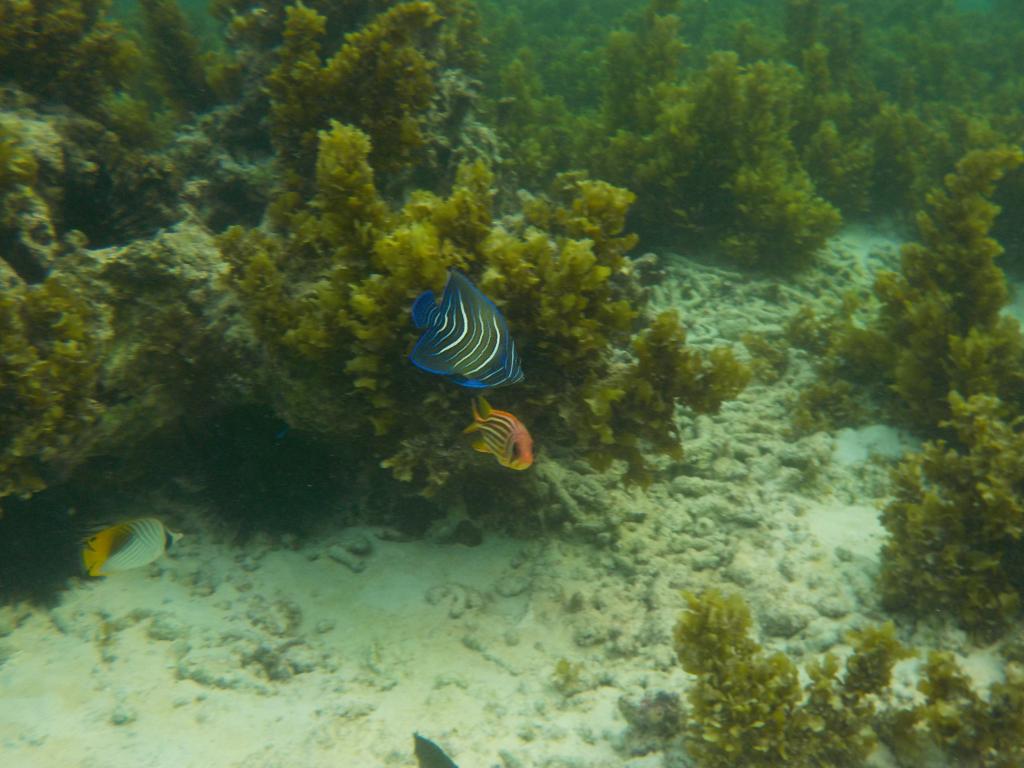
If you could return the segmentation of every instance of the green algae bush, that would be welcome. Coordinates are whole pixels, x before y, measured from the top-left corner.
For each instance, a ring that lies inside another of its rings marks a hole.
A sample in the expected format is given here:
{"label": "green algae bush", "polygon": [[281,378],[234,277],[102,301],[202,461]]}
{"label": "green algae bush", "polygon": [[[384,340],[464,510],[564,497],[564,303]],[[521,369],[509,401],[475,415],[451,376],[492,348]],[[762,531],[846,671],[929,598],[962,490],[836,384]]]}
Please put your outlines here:
{"label": "green algae bush", "polygon": [[88,114],[94,114],[106,95],[126,82],[140,58],[138,47],[125,36],[120,25],[105,18],[110,0],[21,0],[0,4],[0,72],[29,92],[65,103]]}
{"label": "green algae bush", "polygon": [[927,443],[921,452],[906,459],[895,472],[895,498],[883,511],[883,522],[891,535],[883,550],[882,590],[889,607],[925,616],[940,608],[982,638],[996,637],[1020,616],[1021,592],[1024,586],[1019,560],[1024,532],[1024,436],[1020,434],[1021,416],[1007,421],[1003,402],[991,395],[976,395],[966,400],[955,392],[950,395],[951,420],[945,424],[956,436],[952,445],[941,439]]}
{"label": "green algae bush", "polygon": [[[231,275],[224,283],[269,362],[252,384],[283,417],[323,433],[374,440],[384,465],[419,488],[438,490],[470,460],[455,434],[467,410],[462,394],[411,371],[404,357],[414,337],[407,306],[422,289],[439,290],[448,267],[464,268],[502,308],[527,356],[527,383],[504,394],[553,450],[581,450],[597,467],[620,465],[639,482],[652,478],[649,452],[679,455],[675,406],[712,413],[742,389],[751,374],[727,349],[697,352],[686,346],[686,318],[648,313],[627,257],[637,237],[709,247],[742,266],[786,274],[807,265],[845,218],[885,211],[908,217],[928,195],[919,245],[906,247],[903,274],[879,280],[882,321],[828,354],[868,377],[892,354],[884,375],[924,431],[951,417],[946,393],[997,395],[1010,420],[1020,407],[1013,371],[1020,357],[1020,335],[1002,318],[989,203],[993,183],[1019,165],[1021,66],[1011,55],[1018,10],[1003,2],[986,18],[926,0],[891,6],[875,0],[853,7],[821,0],[792,0],[774,7],[729,0],[710,8],[676,0],[583,4],[553,18],[551,0],[506,4],[484,1],[219,0],[211,5],[213,26],[195,29],[175,0],[145,0],[129,36],[102,0],[26,0],[0,5],[0,71],[23,92],[85,112],[119,135],[117,142],[81,129],[94,152],[73,167],[88,184],[74,190],[73,201],[138,199],[162,208],[161,193],[194,192],[205,180],[190,164],[201,157],[206,169],[237,166],[222,188],[264,182],[265,224],[251,211],[218,241]],[[109,212],[71,207],[60,223],[105,246],[136,230],[99,220]],[[0,194],[25,199],[27,167],[13,140],[0,142]],[[120,145],[162,147],[170,113],[193,132],[184,152],[127,157]],[[189,204],[162,209],[159,223],[189,214]],[[831,402],[839,417],[856,409],[841,394]],[[963,157],[946,189],[927,193]],[[967,287],[951,305],[949,285]]]}
{"label": "green algae bush", "polygon": [[830,653],[806,666],[807,683],[801,683],[797,666],[783,653],[769,653],[750,637],[751,619],[748,607],[738,595],[727,596],[713,590],[700,595],[687,594],[688,609],[677,624],[674,635],[676,652],[684,670],[697,678],[689,694],[690,708],[686,730],[688,751],[702,768],[793,766],[861,766],[878,739],[870,724],[877,711],[876,700],[889,689],[893,664],[909,655],[896,639],[892,623],[855,633],[849,638],[854,649],[843,667]]}
{"label": "green algae bush", "polygon": [[1024,162],[1020,148],[1006,146],[969,152],[940,186],[928,194],[928,208],[917,215],[920,239],[901,248],[901,272],[881,272],[876,279],[877,310],[863,322],[853,320],[854,308],[836,321],[819,321],[809,315],[794,318],[792,338],[815,350],[823,361],[821,382],[804,393],[800,414],[831,414],[836,424],[855,417],[853,387],[872,387],[892,415],[930,439],[921,452],[910,456],[894,471],[895,497],[884,509],[882,520],[890,535],[882,553],[882,589],[888,607],[918,616],[928,615],[938,607],[978,637],[996,638],[1020,617],[1021,497],[1024,477],[1021,473],[1019,427],[1024,414],[1020,372],[1024,358],[1024,341],[1018,321],[1002,313],[1009,299],[1006,277],[996,262],[1003,250],[990,233],[1000,208],[991,201],[997,182]]}
{"label": "green algae bush", "polygon": [[507,16],[491,9],[495,53],[488,82],[498,129],[511,146],[510,164],[525,178],[538,185],[569,163],[638,193],[633,219],[644,237],[704,244],[744,264],[782,271],[805,265],[845,218],[876,214],[909,218],[959,157],[970,151],[1019,142],[1024,134],[1020,104],[1006,98],[1024,89],[1021,65],[1001,54],[1019,40],[1020,10],[1004,6],[979,14],[926,0],[891,5],[872,1],[852,6],[820,0],[795,0],[771,6],[747,2],[693,3],[659,0],[624,3],[616,28],[594,23],[593,9],[569,9],[561,24],[551,24],[552,4],[538,0]]}
{"label": "green algae bush", "polygon": [[83,439],[98,416],[100,406],[93,400],[98,378],[99,343],[89,332],[90,315],[94,311],[87,302],[57,278],[50,277],[38,285],[0,289],[0,337],[3,341],[0,362],[0,498],[11,494],[26,496],[45,488],[50,478],[45,468],[71,453],[76,441]]}
{"label": "green algae bush", "polygon": [[1024,741],[1024,671],[1016,661],[1008,664],[1006,680],[993,683],[985,694],[976,690],[951,653],[932,650],[923,664],[917,684],[924,701],[907,704],[898,702],[892,691],[893,665],[916,655],[898,641],[892,622],[849,633],[847,640],[852,649],[843,664],[830,652],[806,662],[803,676],[794,662],[782,652],[770,653],[750,637],[752,623],[749,609],[741,597],[711,590],[700,595],[686,594],[688,607],[674,628],[675,650],[684,670],[696,678],[688,693],[689,705],[682,724],[688,753],[700,768],[791,766],[813,768],[829,766],[860,768],[878,744],[886,745],[902,765],[918,765],[938,759],[981,768],[1009,768],[1020,763]]}
{"label": "green algae bush", "polygon": [[892,345],[890,378],[894,392],[902,399],[914,424],[926,430],[948,417],[947,394],[954,390],[964,397],[989,393],[1022,406],[1019,372],[1024,356],[1024,342],[1018,322],[999,313],[1010,299],[1004,274],[996,262],[1003,249],[989,234],[1000,208],[991,202],[997,180],[1024,162],[1024,153],[1015,146],[968,153],[940,186],[928,195],[929,208],[917,215],[921,242],[905,245],[901,253],[901,273],[881,273],[875,287],[882,306],[878,327],[879,343]]}
{"label": "green algae bush", "polygon": [[[1001,208],[991,201],[1000,178],[1021,166],[1024,156],[1018,147],[1004,146],[967,153],[945,179],[927,195],[928,206],[917,215],[918,240],[902,246],[900,272],[882,271],[877,275],[871,303],[851,299],[838,317],[817,317],[809,307],[791,318],[789,339],[818,356],[821,382],[805,394],[801,414],[833,412],[833,424],[847,423],[854,410],[845,392],[854,385],[870,389],[895,419],[928,436],[944,432],[940,425],[950,419],[949,394],[954,391],[967,398],[979,393],[1001,397],[1008,413],[1020,413],[1023,404],[1019,370],[1024,360],[1024,341],[1018,321],[1002,313],[1010,298],[1005,274],[997,263],[1004,250],[990,234]],[[808,426],[824,424],[821,419],[809,420]]]}
{"label": "green algae bush", "polygon": [[[686,349],[677,319],[662,318],[636,341],[636,359],[623,367],[611,364],[610,349],[630,341],[636,313],[622,284],[628,285],[628,252],[636,238],[622,233],[633,195],[614,186],[577,175],[559,178],[548,197],[525,197],[519,221],[497,220],[494,211],[494,175],[482,162],[463,164],[447,197],[419,190],[399,209],[387,203],[375,187],[371,139],[359,129],[336,122],[319,134],[315,191],[310,201],[296,205],[296,195],[287,193],[273,208],[280,233],[231,229],[220,239],[232,266],[231,281],[273,359],[286,416],[304,422],[325,411],[314,393],[337,390],[347,404],[345,417],[315,427],[331,432],[377,438],[384,463],[398,477],[435,491],[472,458],[455,434],[467,417],[467,400],[457,391],[414,370],[405,357],[417,335],[409,320],[410,303],[423,290],[441,291],[449,267],[467,271],[504,311],[526,361],[527,381],[507,394],[534,429],[553,438],[569,429],[579,449],[605,467],[612,458],[625,458],[633,476],[642,477],[645,437],[661,450],[678,451],[672,414],[676,401],[709,412],[743,388],[745,371],[727,350],[717,350],[706,359]],[[660,378],[667,386],[658,392],[651,385]],[[426,444],[447,446],[426,451]]]}

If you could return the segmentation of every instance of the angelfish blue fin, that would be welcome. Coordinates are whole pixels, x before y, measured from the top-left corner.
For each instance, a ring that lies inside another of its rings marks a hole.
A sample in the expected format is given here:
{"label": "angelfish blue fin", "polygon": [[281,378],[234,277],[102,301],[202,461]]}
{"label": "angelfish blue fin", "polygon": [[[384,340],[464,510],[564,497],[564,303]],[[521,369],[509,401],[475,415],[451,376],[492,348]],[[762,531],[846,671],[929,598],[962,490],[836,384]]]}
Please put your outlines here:
{"label": "angelfish blue fin", "polygon": [[433,291],[427,290],[422,293],[417,297],[412,306],[412,318],[414,325],[418,328],[424,328],[428,326],[430,319],[431,310],[436,309],[436,299]]}

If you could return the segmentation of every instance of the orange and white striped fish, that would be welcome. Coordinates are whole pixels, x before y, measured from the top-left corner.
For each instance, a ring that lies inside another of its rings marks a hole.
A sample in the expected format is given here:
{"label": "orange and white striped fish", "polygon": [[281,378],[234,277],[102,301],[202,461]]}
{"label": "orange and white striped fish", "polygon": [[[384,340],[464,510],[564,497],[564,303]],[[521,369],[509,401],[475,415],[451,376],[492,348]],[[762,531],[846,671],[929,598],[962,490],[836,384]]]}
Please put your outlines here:
{"label": "orange and white striped fish", "polygon": [[533,459],[533,449],[532,438],[523,423],[513,415],[504,411],[493,409],[481,395],[473,404],[473,412],[474,422],[465,429],[464,433],[480,432],[480,436],[473,444],[473,448],[478,451],[493,454],[501,465],[511,469],[524,470],[531,466]]}
{"label": "orange and white striped fish", "polygon": [[105,576],[111,573],[141,567],[154,561],[181,538],[183,534],[169,531],[158,518],[133,519],[98,531],[85,540],[82,552],[83,564],[89,576]]}

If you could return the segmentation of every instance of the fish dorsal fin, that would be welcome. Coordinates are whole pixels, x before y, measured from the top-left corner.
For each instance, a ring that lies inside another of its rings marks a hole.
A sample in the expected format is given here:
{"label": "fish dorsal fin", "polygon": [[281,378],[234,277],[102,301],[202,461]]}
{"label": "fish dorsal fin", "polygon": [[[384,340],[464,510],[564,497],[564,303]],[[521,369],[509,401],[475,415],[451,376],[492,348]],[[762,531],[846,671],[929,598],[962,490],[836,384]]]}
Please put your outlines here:
{"label": "fish dorsal fin", "polygon": [[419,295],[412,306],[412,317],[414,325],[418,328],[426,328],[430,323],[432,312],[437,308],[435,295],[433,291],[427,290]]}

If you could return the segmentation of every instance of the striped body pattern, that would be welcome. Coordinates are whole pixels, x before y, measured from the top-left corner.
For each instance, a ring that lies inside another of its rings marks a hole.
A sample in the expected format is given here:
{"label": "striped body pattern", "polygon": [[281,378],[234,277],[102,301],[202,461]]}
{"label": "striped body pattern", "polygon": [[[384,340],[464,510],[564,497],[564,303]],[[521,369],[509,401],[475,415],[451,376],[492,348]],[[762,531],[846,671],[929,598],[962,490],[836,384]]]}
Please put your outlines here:
{"label": "striped body pattern", "polygon": [[465,429],[464,433],[481,433],[473,446],[476,450],[493,454],[501,465],[511,469],[524,470],[531,466],[533,459],[533,451],[532,438],[523,423],[512,414],[505,411],[493,409],[483,397],[479,397],[473,404],[473,412],[474,422]]}
{"label": "striped body pattern", "polygon": [[439,305],[432,291],[426,291],[417,298],[412,307],[412,317],[416,327],[425,329],[410,354],[413,364],[427,372],[445,376],[455,383],[468,388],[492,388],[516,383],[524,378],[519,359],[504,317],[495,304],[458,270],[451,269]]}
{"label": "striped body pattern", "polygon": [[90,576],[104,576],[110,573],[138,568],[153,562],[163,554],[182,535],[168,531],[160,520],[155,518],[137,518],[106,528],[94,534],[85,541],[82,554],[84,567]]}

